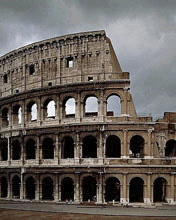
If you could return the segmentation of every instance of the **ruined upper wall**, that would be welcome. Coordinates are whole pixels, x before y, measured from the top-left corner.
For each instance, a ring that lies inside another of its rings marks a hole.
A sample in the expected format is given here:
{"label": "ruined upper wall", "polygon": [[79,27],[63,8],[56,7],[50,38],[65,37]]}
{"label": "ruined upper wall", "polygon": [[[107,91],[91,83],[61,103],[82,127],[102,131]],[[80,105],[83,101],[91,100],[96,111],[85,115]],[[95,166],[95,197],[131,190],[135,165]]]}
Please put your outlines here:
{"label": "ruined upper wall", "polygon": [[122,79],[129,79],[129,73],[122,73],[122,71],[110,41],[106,36],[105,31],[95,31],[93,32],[89,32],[67,35],[60,37],[50,39],[31,44],[11,52],[5,55],[0,58],[0,93],[1,97],[7,96],[28,90],[50,86],[60,85],[77,82],[96,81]]}

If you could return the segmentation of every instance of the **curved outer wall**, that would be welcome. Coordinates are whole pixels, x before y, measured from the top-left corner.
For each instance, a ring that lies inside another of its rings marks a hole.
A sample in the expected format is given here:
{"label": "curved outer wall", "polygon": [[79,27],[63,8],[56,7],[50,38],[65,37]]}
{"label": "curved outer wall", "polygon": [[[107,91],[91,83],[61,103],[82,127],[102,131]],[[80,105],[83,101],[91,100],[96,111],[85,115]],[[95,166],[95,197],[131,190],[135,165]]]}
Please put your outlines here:
{"label": "curved outer wall", "polygon": [[[110,40],[103,31],[90,32],[67,35],[38,42],[13,51],[0,58],[0,126],[0,198],[5,199],[15,199],[52,200],[56,202],[71,200],[75,203],[88,202],[104,203],[114,201],[124,203],[140,202],[145,203],[162,202],[175,203],[175,160],[176,151],[175,136],[175,123],[176,113],[165,113],[163,118],[154,123],[150,116],[146,117],[137,116],[130,91],[130,84],[129,73],[122,71]],[[116,115],[114,110],[109,110],[109,100],[111,96],[116,97],[119,101],[120,114]],[[96,110],[87,110],[87,101],[90,97],[96,99]],[[73,113],[67,113],[67,103],[70,100],[74,101]],[[54,113],[48,112],[49,104],[53,103]],[[136,183],[139,187],[139,192],[134,192]],[[35,106],[35,116],[31,114]],[[160,189],[159,195],[156,191],[156,187]]]}

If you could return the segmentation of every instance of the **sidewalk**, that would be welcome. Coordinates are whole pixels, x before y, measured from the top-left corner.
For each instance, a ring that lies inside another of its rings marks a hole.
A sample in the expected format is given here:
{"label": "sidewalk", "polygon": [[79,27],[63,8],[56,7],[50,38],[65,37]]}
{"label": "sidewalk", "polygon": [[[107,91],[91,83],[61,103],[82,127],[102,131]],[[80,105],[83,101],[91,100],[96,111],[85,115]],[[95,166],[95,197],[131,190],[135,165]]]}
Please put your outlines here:
{"label": "sidewalk", "polygon": [[40,202],[32,202],[10,201],[6,201],[0,200],[0,209],[12,209],[19,210],[32,211],[51,212],[58,213],[56,212],[64,213],[85,214],[99,214],[103,215],[120,216],[161,216],[163,217],[172,216],[176,217],[176,206],[174,205],[168,205],[166,204],[153,207],[130,207],[108,206],[104,206],[96,205],[92,206],[78,205],[72,205],[66,204],[62,205],[54,203]]}

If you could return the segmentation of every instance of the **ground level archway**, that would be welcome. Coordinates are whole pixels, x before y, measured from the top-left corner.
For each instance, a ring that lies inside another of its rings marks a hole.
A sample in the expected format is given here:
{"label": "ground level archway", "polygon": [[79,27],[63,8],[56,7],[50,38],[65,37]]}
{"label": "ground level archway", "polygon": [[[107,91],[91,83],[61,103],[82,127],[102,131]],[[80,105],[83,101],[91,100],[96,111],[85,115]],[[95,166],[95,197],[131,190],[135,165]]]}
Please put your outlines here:
{"label": "ground level archway", "polygon": [[72,200],[73,202],[74,198],[74,184],[73,180],[69,177],[67,177],[63,179],[61,183],[61,200],[64,201],[68,201]]}
{"label": "ground level archway", "polygon": [[105,195],[105,200],[106,202],[110,202],[114,200],[114,201],[119,202],[120,200],[120,182],[117,178],[113,177],[111,177],[106,180]]}
{"label": "ground level archway", "polygon": [[26,199],[33,200],[31,199],[35,199],[35,181],[33,177],[28,177],[26,181]]}
{"label": "ground level archway", "polygon": [[167,182],[164,178],[160,177],[158,178],[154,181],[153,188],[154,192],[153,193],[153,202],[166,202],[166,188]]}
{"label": "ground level archway", "polygon": [[136,177],[134,178],[130,181],[129,192],[129,201],[132,202],[144,202],[143,195],[144,182],[143,179],[139,178],[140,177]]}
{"label": "ground level archway", "polygon": [[47,177],[43,179],[42,184],[42,200],[52,200],[54,199],[53,194],[53,180],[49,177]]}
{"label": "ground level archway", "polygon": [[83,201],[96,201],[96,191],[97,193],[96,187],[97,181],[96,183],[96,178],[91,176],[86,176],[88,177],[84,177],[82,183],[83,197]]}

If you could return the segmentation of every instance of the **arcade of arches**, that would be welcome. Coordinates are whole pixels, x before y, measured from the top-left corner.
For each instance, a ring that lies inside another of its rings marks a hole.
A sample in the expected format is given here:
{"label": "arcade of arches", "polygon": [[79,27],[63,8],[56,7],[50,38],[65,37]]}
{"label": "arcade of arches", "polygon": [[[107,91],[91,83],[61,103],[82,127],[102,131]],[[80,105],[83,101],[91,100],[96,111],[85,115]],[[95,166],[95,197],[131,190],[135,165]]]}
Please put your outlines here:
{"label": "arcade of arches", "polygon": [[[32,176],[28,174],[27,176],[20,177],[19,174],[14,174],[10,182],[7,176],[3,175],[0,178],[0,198],[24,199],[31,200],[52,200],[66,202],[88,202],[109,203],[120,202],[124,203],[125,198],[125,202],[136,203],[144,203],[153,202],[168,202],[170,188],[168,181],[163,177],[158,177],[150,181],[150,185],[145,185],[144,178],[149,182],[147,178],[137,177],[131,178],[129,181],[129,185],[124,185],[123,180],[119,180],[119,177],[110,176],[106,178],[98,174],[91,174],[81,177],[76,178],[73,176],[69,177],[67,176],[63,177],[58,174],[48,175],[41,175],[40,177],[36,174]],[[148,191],[151,187],[152,193],[151,192],[152,197],[148,199]],[[102,180],[104,183],[101,187],[100,185]],[[22,185],[21,181],[24,181]],[[124,197],[126,193],[126,198]]]}

